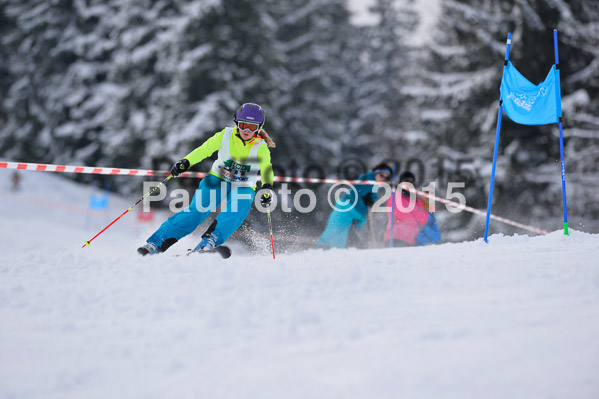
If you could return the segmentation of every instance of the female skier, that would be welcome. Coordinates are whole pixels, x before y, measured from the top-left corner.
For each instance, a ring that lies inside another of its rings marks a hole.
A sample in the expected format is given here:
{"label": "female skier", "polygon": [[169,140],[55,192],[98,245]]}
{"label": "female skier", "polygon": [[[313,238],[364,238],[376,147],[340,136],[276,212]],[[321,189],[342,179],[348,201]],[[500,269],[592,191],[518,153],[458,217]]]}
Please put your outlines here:
{"label": "female skier", "polygon": [[166,220],[154,234],[147,239],[147,243],[136,251],[142,255],[154,255],[165,251],[180,239],[194,231],[218,206],[222,200],[226,200],[227,204],[206,233],[194,251],[207,251],[223,244],[247,217],[255,196],[258,169],[260,169],[262,181],[262,188],[267,190],[261,198],[262,205],[269,206],[272,198],[273,173],[269,148],[275,148],[275,143],[263,128],[265,119],[264,111],[258,104],[246,103],[239,108],[234,117],[235,127],[227,127],[213,136],[171,167],[171,176],[176,177],[218,150],[218,159],[213,163],[210,173],[201,182],[189,206]]}

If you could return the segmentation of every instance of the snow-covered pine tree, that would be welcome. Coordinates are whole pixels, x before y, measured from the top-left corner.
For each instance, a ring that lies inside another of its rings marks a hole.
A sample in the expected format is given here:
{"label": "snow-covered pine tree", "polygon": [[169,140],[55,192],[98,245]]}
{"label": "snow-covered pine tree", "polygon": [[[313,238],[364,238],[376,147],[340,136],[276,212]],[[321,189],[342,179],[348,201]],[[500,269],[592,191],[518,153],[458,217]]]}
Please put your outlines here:
{"label": "snow-covered pine tree", "polygon": [[[588,231],[599,231],[599,203],[595,200],[597,189],[597,176],[599,172],[599,162],[596,155],[599,151],[599,79],[599,2],[579,0],[552,2],[550,10],[552,15],[558,14],[557,28],[559,32],[559,46],[562,92],[562,103],[564,119],[565,155],[568,204],[572,228]],[[529,176],[530,180],[539,179],[550,182],[546,196],[552,201],[561,196],[561,186],[555,175],[556,167],[537,170],[536,176]],[[557,129],[553,128],[551,134],[552,155],[555,161],[559,152],[557,146]],[[553,216],[559,217],[561,209],[553,209]]]}
{"label": "snow-covered pine tree", "polygon": [[375,155],[378,161],[384,158],[395,158],[406,155],[405,140],[404,134],[411,129],[412,118],[401,93],[402,86],[408,82],[415,69],[414,50],[409,44],[418,22],[418,16],[413,9],[413,2],[409,0],[398,1],[384,0],[376,0],[370,10],[378,22],[371,26],[365,26],[359,38],[360,60],[351,101],[356,110],[356,117],[351,120],[348,128],[356,135],[355,145],[361,146],[370,156]]}
{"label": "snow-covered pine tree", "polygon": [[15,142],[3,141],[1,151],[11,159],[125,167],[163,168],[230,120],[239,102],[252,101],[274,103],[272,89],[278,86],[275,77],[277,52],[272,50],[272,32],[276,26],[267,11],[267,3],[243,1],[188,2],[90,1],[60,2],[54,5],[39,0],[26,0],[4,7],[6,17],[14,26],[3,39],[3,43],[12,55],[8,64],[13,78],[3,104],[8,120],[0,129]]}
{"label": "snow-covered pine tree", "polygon": [[[574,175],[568,178],[569,162],[577,162],[577,155],[570,145],[578,140],[568,139],[569,128],[573,133],[591,129],[596,125],[596,118],[589,118],[591,109],[597,109],[589,93],[596,93],[597,81],[577,78],[583,75],[592,76],[597,73],[597,28],[590,18],[596,17],[598,5],[582,1],[567,2],[562,1],[532,0],[517,2],[502,0],[489,0],[482,2],[467,0],[448,0],[441,3],[443,8],[434,39],[428,51],[426,89],[413,87],[413,91],[420,99],[422,108],[421,123],[435,137],[431,144],[466,154],[491,163],[501,77],[507,32],[513,32],[510,58],[523,74],[534,83],[543,80],[554,61],[552,29],[557,28],[560,32],[560,52],[566,145],[566,169],[570,193],[579,191],[579,181]],[[500,147],[500,173],[496,182],[494,211],[507,215],[513,213],[546,226],[542,219],[548,218],[554,227],[561,212],[561,184],[559,168],[559,150],[556,126],[527,126],[514,124],[507,118],[503,119]],[[581,209],[575,196],[569,204],[572,210]],[[486,193],[480,191],[477,202],[484,204]],[[484,179],[488,181],[488,169],[484,168]]]}
{"label": "snow-covered pine tree", "polygon": [[[10,60],[10,51],[4,40],[0,40],[0,57],[5,61],[0,66],[0,94],[1,98],[6,98],[7,96],[11,80],[11,72],[7,61]],[[12,20],[6,16],[6,4],[2,3],[0,6],[0,37],[5,37],[14,27],[12,24]],[[3,118],[3,103],[0,101],[0,118]]]}
{"label": "snow-covered pine tree", "polygon": [[[161,106],[152,107],[151,103],[156,100],[156,93],[168,86],[173,71],[168,71],[163,75],[154,72],[157,61],[169,47],[169,34],[164,33],[175,26],[155,24],[155,20],[173,13],[181,15],[176,6],[163,3],[120,1],[68,1],[52,3],[35,0],[27,0],[6,6],[6,13],[16,26],[4,39],[13,52],[9,64],[15,77],[4,104],[9,114],[9,123],[2,127],[2,132],[16,139],[18,145],[2,150],[7,157],[24,161],[74,163],[89,165],[112,165],[122,167],[147,167],[152,165],[151,156],[147,156],[145,142],[158,136],[165,119],[155,113],[157,109],[162,110]],[[153,119],[158,121],[154,126],[150,123]]]}
{"label": "snow-covered pine tree", "polygon": [[3,23],[2,48],[6,53],[6,73],[9,77],[8,88],[2,98],[2,108],[6,119],[1,128],[2,136],[8,138],[0,143],[0,151],[8,158],[26,160],[30,159],[49,160],[48,149],[52,129],[58,125],[60,110],[55,108],[47,87],[57,82],[57,76],[61,70],[74,62],[71,54],[50,52],[68,35],[67,28],[71,23],[71,16],[65,4],[59,2],[54,6],[43,1],[34,1],[2,3]]}
{"label": "snow-covered pine tree", "polygon": [[343,0],[290,0],[279,5],[275,10],[279,22],[277,36],[285,58],[285,82],[279,100],[281,120],[285,121],[285,134],[281,138],[281,148],[295,159],[299,165],[319,164],[329,173],[344,155],[343,144],[351,141],[354,133],[347,131],[347,120],[357,117],[351,113],[352,105],[349,101],[353,76],[350,62],[359,63],[356,49],[351,47],[351,39],[355,31],[349,20],[349,14]]}
{"label": "snow-covered pine tree", "polygon": [[239,105],[246,102],[254,102],[263,106],[267,115],[266,129],[278,144],[283,133],[278,131],[278,100],[281,84],[281,57],[275,41],[276,22],[270,15],[271,1],[257,2],[246,0],[223,0],[206,11],[199,19],[185,25],[182,30],[180,41],[181,55],[178,66],[179,73],[176,82],[176,89],[190,113],[183,121],[183,125],[178,131],[174,131],[171,141],[176,143],[178,151],[183,152],[199,144],[223,127],[233,125],[232,118]]}

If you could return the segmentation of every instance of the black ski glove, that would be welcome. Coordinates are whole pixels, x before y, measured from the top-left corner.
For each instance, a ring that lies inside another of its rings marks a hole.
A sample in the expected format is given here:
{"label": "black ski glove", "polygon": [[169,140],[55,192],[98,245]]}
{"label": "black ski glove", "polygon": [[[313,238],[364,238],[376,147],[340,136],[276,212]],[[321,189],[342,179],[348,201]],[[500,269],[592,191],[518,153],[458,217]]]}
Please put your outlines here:
{"label": "black ski glove", "polygon": [[373,199],[372,192],[369,192],[369,193],[363,196],[362,198],[367,207],[369,207],[373,206],[375,201]]}
{"label": "black ski glove", "polygon": [[263,206],[267,207],[271,205],[273,194],[272,187],[271,185],[267,183],[262,185],[261,189],[266,191],[262,196],[260,201]]}
{"label": "black ski glove", "polygon": [[173,177],[177,177],[182,173],[189,169],[190,167],[190,161],[184,158],[179,161],[178,161],[172,166],[170,171]]}

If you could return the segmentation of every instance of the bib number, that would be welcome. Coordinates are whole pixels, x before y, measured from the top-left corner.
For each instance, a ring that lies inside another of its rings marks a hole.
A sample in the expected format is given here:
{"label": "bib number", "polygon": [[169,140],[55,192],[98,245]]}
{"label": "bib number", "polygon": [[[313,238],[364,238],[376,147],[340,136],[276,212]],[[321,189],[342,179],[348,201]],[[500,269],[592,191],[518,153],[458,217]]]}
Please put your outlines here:
{"label": "bib number", "polygon": [[247,175],[251,169],[251,165],[245,165],[237,162],[231,159],[230,159],[223,162],[219,167],[219,173],[227,180],[231,182],[247,182],[249,178]]}

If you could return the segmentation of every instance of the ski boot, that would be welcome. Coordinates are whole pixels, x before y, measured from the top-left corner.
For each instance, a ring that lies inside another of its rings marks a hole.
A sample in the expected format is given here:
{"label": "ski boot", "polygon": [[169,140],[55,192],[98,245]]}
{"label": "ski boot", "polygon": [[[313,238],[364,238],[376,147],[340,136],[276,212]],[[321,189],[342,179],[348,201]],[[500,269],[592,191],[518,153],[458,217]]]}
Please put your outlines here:
{"label": "ski boot", "polygon": [[159,251],[155,244],[148,242],[146,244],[138,248],[137,251],[140,255],[144,256],[149,255],[155,255],[159,253]]}
{"label": "ski boot", "polygon": [[220,245],[216,246],[215,241],[212,235],[208,235],[203,237],[202,241],[194,249],[189,251],[187,255],[195,254],[199,254],[214,253],[220,255],[224,259],[231,257],[232,253],[231,249],[225,245]]}
{"label": "ski boot", "polygon": [[204,252],[210,251],[216,247],[215,241],[211,234],[203,236],[203,237],[200,243],[195,247],[193,251]]}
{"label": "ski boot", "polygon": [[149,242],[137,249],[138,253],[143,256],[150,255],[155,255],[164,252],[171,246],[177,242],[177,239],[173,238],[168,238],[170,239],[163,240],[162,244],[158,247],[153,243]]}

